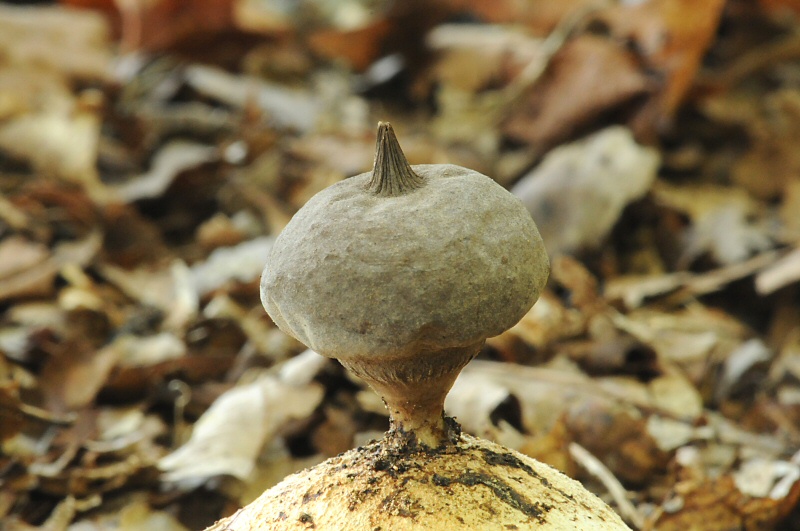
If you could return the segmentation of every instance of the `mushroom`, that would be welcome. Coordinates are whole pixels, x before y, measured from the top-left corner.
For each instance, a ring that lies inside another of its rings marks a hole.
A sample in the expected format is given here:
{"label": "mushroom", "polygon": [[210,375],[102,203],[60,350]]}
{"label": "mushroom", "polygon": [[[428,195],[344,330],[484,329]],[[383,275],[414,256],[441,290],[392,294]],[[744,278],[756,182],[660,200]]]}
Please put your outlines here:
{"label": "mushroom", "polygon": [[383,399],[390,413],[391,428],[382,440],[347,452],[285,479],[242,510],[208,529],[250,530],[329,529],[365,530],[438,529],[628,529],[614,512],[576,482],[542,463],[493,443],[462,434],[457,423],[443,414],[444,399],[461,369],[479,352],[486,338],[500,334],[518,322],[536,301],[549,275],[549,261],[536,225],[520,201],[491,179],[475,171],[453,165],[409,165],[388,122],[379,124],[374,170],[337,183],[318,193],[299,210],[275,241],[261,280],[262,303],[279,328],[324,356],[334,358],[371,386]]}

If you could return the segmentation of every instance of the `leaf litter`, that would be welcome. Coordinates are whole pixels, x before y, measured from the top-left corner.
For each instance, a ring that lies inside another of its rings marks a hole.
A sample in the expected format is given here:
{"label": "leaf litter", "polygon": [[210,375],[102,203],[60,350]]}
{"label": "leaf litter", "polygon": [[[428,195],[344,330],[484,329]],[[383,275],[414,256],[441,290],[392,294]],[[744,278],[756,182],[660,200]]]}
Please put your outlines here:
{"label": "leaf litter", "polygon": [[340,11],[313,0],[294,10],[281,1],[202,0],[190,11],[174,0],[145,3],[64,1],[61,6],[1,6],[0,23],[0,518],[7,529],[199,529],[230,513],[287,474],[380,435],[388,423],[383,405],[361,382],[277,330],[260,308],[258,278],[270,246],[292,214],[319,189],[370,168],[374,122],[392,120],[413,163],[456,163],[483,171],[519,195],[537,221],[553,259],[553,276],[541,299],[515,327],[488,343],[458,379],[446,404],[467,431],[500,442],[558,467],[604,498],[636,529],[800,529],[800,220],[800,176],[796,145],[800,83],[797,4],[786,1],[540,2],[535,10],[521,2],[348,2]]}

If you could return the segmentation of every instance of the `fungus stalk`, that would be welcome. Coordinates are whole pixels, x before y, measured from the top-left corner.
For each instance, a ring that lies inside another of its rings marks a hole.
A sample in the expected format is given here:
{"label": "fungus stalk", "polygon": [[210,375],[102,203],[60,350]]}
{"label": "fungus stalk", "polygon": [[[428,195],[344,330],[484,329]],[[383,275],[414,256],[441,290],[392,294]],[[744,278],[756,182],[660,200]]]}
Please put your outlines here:
{"label": "fungus stalk", "polygon": [[381,397],[390,413],[390,430],[386,435],[385,441],[391,448],[421,445],[434,448],[457,442],[459,433],[458,425],[451,419],[447,419],[444,414],[444,401],[462,368],[475,357],[483,344],[482,342],[462,348],[451,348],[433,352],[420,351],[416,357],[393,360],[368,361],[363,359],[339,360],[347,369],[364,380]]}

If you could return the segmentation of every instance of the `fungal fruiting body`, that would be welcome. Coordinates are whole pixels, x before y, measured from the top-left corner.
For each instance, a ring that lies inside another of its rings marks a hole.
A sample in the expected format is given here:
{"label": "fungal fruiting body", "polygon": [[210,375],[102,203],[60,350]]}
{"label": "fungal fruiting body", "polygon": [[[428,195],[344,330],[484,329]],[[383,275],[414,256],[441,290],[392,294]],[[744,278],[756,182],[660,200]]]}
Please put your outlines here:
{"label": "fungal fruiting body", "polygon": [[276,240],[262,278],[261,290],[263,305],[280,328],[324,356],[335,358],[371,385],[386,401],[395,422],[433,445],[444,435],[441,416],[443,399],[461,368],[478,353],[486,338],[498,335],[518,322],[536,300],[548,276],[549,263],[536,226],[521,202],[491,179],[475,171],[453,165],[408,165],[390,125],[380,124],[374,170],[342,181],[318,193],[297,213]]}
{"label": "fungal fruiting body", "polygon": [[390,413],[391,429],[381,441],[345,453],[285,479],[242,510],[211,528],[217,530],[264,530],[315,529],[363,531],[421,529],[464,530],[491,529],[628,529],[605,504],[568,477],[534,460],[490,442],[463,435],[457,423],[443,414],[444,399],[460,370],[477,354],[487,338],[501,333],[517,323],[536,301],[549,273],[549,261],[534,222],[520,201],[485,175],[453,165],[409,165],[389,124],[379,124],[374,171],[344,180],[318,193],[297,213],[276,240],[262,277],[261,298],[268,313],[281,329],[323,355],[336,359],[368,383],[383,399]]}

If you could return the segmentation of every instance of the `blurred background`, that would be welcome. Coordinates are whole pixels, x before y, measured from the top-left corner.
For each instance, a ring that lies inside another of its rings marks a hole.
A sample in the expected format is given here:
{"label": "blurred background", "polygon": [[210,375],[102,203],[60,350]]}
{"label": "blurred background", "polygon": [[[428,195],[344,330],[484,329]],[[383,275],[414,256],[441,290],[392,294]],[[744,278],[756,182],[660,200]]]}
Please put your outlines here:
{"label": "blurred background", "polygon": [[636,530],[800,530],[800,3],[796,0],[68,0],[0,3],[0,530],[199,530],[240,507],[288,474],[380,436],[389,424],[381,401],[361,382],[276,329],[259,303],[259,276],[274,238],[306,200],[328,185],[371,169],[377,121],[391,121],[410,163],[454,163],[486,173],[521,199],[537,222],[552,259],[552,278],[542,298],[517,326],[488,343],[455,384],[446,406],[468,432],[495,440],[562,469],[608,502]]}

